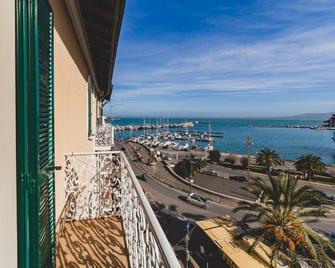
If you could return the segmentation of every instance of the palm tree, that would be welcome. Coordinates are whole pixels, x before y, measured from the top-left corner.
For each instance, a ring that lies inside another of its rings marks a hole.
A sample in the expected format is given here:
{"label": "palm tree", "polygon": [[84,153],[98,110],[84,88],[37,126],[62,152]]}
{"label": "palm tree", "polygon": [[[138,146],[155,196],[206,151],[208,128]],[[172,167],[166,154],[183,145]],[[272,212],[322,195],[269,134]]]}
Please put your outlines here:
{"label": "palm tree", "polygon": [[152,165],[156,164],[157,160],[157,156],[155,151],[152,149],[150,149],[149,154],[148,164]]}
{"label": "palm tree", "polygon": [[327,195],[308,186],[298,186],[298,181],[287,176],[270,177],[270,183],[265,182],[261,179],[257,178],[247,190],[257,198],[259,202],[250,203],[252,202],[241,201],[233,211],[248,211],[237,224],[244,228],[245,233],[235,238],[238,239],[245,235],[249,235],[255,238],[255,239],[249,250],[252,251],[261,242],[270,245],[272,251],[269,257],[271,261],[271,267],[275,267],[280,256],[286,255],[290,263],[290,267],[301,267],[300,262],[304,261],[313,267],[334,267],[330,258],[325,251],[329,250],[335,253],[335,245],[327,238],[318,233],[306,224],[310,221],[316,221],[318,217],[324,217],[327,210],[320,205],[327,203]]}
{"label": "palm tree", "polygon": [[297,170],[303,172],[305,176],[305,178],[311,180],[314,175],[317,174],[321,174],[325,172],[326,172],[326,166],[321,160],[321,158],[312,154],[308,154],[306,155],[300,156],[294,164]]}
{"label": "palm tree", "polygon": [[205,159],[204,159],[197,158],[193,159],[192,163],[193,167],[192,168],[195,173],[195,171],[198,172],[202,172],[206,166],[207,162]]}
{"label": "palm tree", "polygon": [[272,166],[276,166],[282,164],[283,162],[280,157],[278,153],[276,151],[269,148],[265,148],[258,152],[256,158],[256,163],[260,165],[265,166],[270,173]]}

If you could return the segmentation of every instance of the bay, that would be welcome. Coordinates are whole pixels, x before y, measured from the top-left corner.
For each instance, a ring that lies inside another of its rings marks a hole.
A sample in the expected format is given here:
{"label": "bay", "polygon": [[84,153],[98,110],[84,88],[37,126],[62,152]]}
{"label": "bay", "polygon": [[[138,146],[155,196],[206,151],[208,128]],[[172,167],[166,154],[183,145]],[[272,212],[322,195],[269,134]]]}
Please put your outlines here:
{"label": "bay", "polygon": [[[283,159],[294,160],[302,155],[311,153],[321,157],[324,162],[328,164],[335,164],[335,144],[331,138],[333,131],[329,130],[314,130],[307,128],[296,128],[274,127],[279,126],[296,125],[307,126],[321,125],[322,119],[294,118],[194,118],[145,118],[146,124],[177,123],[188,121],[198,122],[195,127],[188,129],[191,131],[208,131],[210,125],[212,132],[224,132],[224,138],[215,138],[214,147],[223,152],[230,152],[242,154],[246,154],[245,140],[247,136],[253,137],[254,143],[251,148],[251,153],[255,154],[260,150],[266,147],[272,148],[278,152]],[[110,121],[115,125],[142,125],[144,122],[144,118],[138,118],[125,117],[121,118],[112,118]],[[130,132],[131,131],[115,133],[117,138],[126,138],[132,136],[138,136],[144,134],[143,130]],[[145,134],[156,133],[156,130],[147,130]],[[205,144],[198,143],[204,147]],[[176,130],[186,130],[184,129],[173,129]]]}

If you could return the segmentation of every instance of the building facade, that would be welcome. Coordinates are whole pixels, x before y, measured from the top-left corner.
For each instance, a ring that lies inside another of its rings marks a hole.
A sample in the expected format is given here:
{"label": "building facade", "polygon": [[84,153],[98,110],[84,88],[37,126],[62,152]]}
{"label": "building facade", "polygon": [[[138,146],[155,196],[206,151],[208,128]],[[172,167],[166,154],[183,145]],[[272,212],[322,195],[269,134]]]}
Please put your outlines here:
{"label": "building facade", "polygon": [[[141,198],[140,208],[135,211],[144,211],[150,222],[156,222],[143,193],[136,182],[125,157],[110,152],[106,153],[109,157],[102,167],[101,157],[102,153],[96,153],[97,134],[102,114],[102,106],[110,99],[112,92],[112,78],[121,25],[125,4],[123,0],[15,0],[2,0],[1,4],[0,29],[2,38],[0,50],[1,106],[1,119],[2,131],[0,135],[1,161],[2,174],[0,180],[0,267],[54,267],[56,263],[56,254],[58,250],[58,237],[62,234],[61,223],[64,218],[68,220],[83,220],[79,217],[71,219],[64,216],[70,214],[69,199],[79,207],[80,200],[84,187],[76,189],[78,193],[69,195],[69,180],[79,186],[80,174],[89,173],[72,167],[71,172],[76,175],[75,180],[69,178],[69,155],[90,154],[95,166],[87,168],[97,175],[92,176],[99,182],[117,178],[120,186],[126,178]],[[100,214],[94,213],[102,207],[101,196],[109,192],[109,202],[116,191],[115,185],[95,195],[100,200],[99,207],[91,202],[82,204],[91,208],[87,219],[92,219],[94,214],[105,218],[111,209],[104,206]],[[128,228],[124,232],[127,249],[128,262],[132,267],[136,267],[137,249],[139,245],[130,242]],[[165,263],[174,263],[176,259],[169,244],[159,247]],[[160,245],[167,242],[159,225],[153,233],[162,236],[156,244]],[[116,164],[127,171],[127,176],[116,177],[115,168]],[[119,204],[115,214],[126,226],[123,211]],[[111,171],[106,179],[106,169]],[[143,260],[149,259],[145,252]],[[138,226],[137,222],[129,226]],[[93,191],[87,193],[92,196]]]}

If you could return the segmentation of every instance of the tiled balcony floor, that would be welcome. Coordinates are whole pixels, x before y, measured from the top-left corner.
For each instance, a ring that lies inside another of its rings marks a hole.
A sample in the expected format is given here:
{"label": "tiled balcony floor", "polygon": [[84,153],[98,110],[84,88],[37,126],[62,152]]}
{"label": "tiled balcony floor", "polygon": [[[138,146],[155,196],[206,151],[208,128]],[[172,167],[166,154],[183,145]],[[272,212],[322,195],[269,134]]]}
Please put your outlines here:
{"label": "tiled balcony floor", "polygon": [[57,245],[57,253],[56,268],[73,268],[90,267],[99,268],[116,267],[127,268],[129,267],[128,254],[125,243],[124,235],[121,218],[113,216],[96,219],[75,221],[67,222],[64,227],[62,236],[60,236]]}

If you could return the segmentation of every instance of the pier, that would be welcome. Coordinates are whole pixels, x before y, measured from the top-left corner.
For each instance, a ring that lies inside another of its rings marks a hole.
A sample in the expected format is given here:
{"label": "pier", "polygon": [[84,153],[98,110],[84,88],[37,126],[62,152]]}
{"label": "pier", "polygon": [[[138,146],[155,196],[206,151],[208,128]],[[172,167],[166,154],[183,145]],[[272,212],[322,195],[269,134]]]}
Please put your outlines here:
{"label": "pier", "polygon": [[195,123],[193,122],[182,122],[184,123],[168,124],[157,124],[153,125],[153,124],[132,125],[120,126],[118,125],[114,126],[114,130],[117,131],[128,131],[152,129],[165,129],[181,128],[194,127]]}

